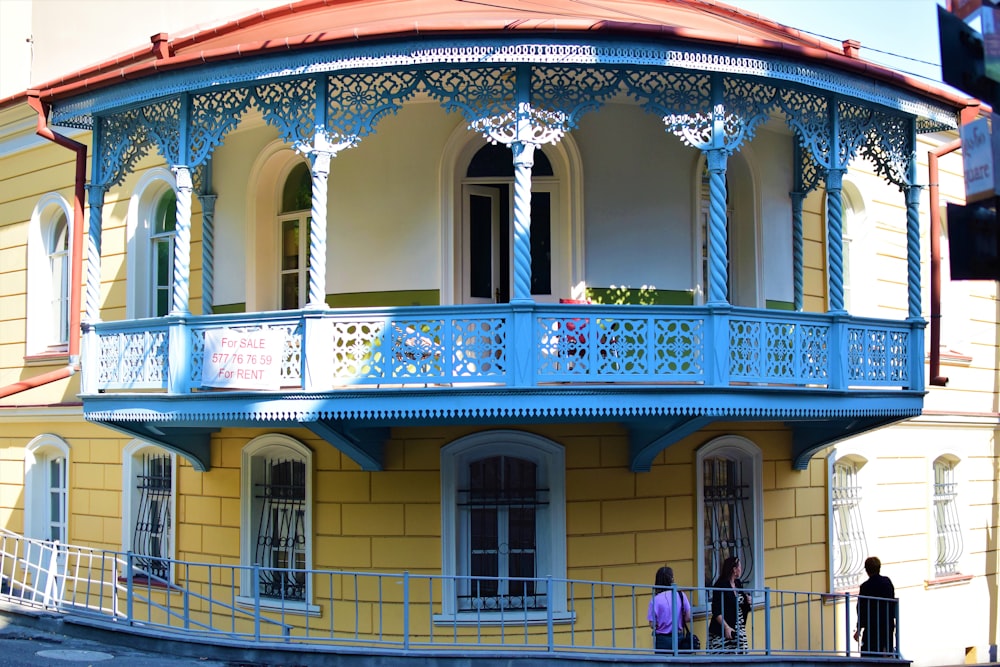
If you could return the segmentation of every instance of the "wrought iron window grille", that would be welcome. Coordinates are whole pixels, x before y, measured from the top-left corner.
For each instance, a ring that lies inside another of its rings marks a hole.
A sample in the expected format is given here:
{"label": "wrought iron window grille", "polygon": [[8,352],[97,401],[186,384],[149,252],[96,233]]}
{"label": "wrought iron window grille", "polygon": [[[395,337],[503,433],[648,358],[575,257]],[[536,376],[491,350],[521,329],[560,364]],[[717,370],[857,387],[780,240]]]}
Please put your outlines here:
{"label": "wrought iron window grille", "polygon": [[262,464],[262,479],[254,485],[256,500],[260,505],[255,543],[255,563],[260,566],[259,575],[260,593],[262,597],[292,601],[306,601],[306,561],[305,504],[306,496],[305,465],[302,461],[269,459]]}
{"label": "wrought iron window grille", "polygon": [[935,479],[933,500],[936,534],[936,546],[935,577],[941,577],[957,574],[959,561],[963,551],[963,545],[960,521],[957,504],[957,483],[954,477],[954,467],[946,461],[938,460],[934,466]]}
{"label": "wrought iron window grille", "polygon": [[831,488],[834,541],[833,548],[833,584],[835,590],[845,590],[857,587],[864,576],[864,562],[868,550],[861,509],[862,494],[858,479],[858,466],[851,462],[845,461],[835,463]]}
{"label": "wrought iron window grille", "polygon": [[135,555],[135,567],[141,572],[153,578],[165,581],[169,581],[169,538],[171,526],[172,486],[172,472],[171,457],[166,455],[143,454],[141,469],[137,477],[136,489],[140,495],[139,505],[133,535],[132,550]]}
{"label": "wrought iron window grille", "polygon": [[741,577],[743,581],[753,581],[755,563],[751,528],[752,514],[752,488],[743,481],[742,462],[721,458],[706,458],[704,462],[704,479],[703,490],[704,508],[705,586],[712,586],[721,573],[723,562],[732,555],[739,558],[743,568]]}

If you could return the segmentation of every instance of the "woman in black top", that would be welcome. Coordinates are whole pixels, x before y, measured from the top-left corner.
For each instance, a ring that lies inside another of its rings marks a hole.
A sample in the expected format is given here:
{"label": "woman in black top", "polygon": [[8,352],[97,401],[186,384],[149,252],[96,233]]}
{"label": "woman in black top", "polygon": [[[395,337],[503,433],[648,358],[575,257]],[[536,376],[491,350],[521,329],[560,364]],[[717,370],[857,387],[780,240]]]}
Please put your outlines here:
{"label": "woman in black top", "polygon": [[746,653],[748,647],[745,622],[751,608],[750,597],[748,593],[742,591],[742,583],[740,579],[742,568],[739,558],[732,555],[723,562],[721,574],[714,584],[711,599],[711,610],[712,618],[709,628],[709,651]]}

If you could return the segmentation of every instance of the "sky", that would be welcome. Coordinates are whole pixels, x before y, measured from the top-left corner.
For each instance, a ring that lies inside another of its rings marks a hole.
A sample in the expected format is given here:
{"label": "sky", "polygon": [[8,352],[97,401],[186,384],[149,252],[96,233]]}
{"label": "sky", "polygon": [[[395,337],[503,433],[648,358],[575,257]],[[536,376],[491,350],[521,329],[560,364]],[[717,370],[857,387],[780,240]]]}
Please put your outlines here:
{"label": "sky", "polygon": [[837,44],[846,39],[861,41],[860,57],[930,81],[940,82],[940,59],[937,26],[937,4],[945,5],[943,0],[889,0],[719,0],[724,3],[738,7],[821,38],[828,38]]}

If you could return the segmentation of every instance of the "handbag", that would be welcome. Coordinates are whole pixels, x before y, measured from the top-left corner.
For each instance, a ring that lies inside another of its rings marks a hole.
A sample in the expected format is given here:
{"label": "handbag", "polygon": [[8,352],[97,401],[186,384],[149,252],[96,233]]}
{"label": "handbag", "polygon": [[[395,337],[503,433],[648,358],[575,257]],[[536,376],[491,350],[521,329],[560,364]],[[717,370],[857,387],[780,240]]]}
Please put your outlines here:
{"label": "handbag", "polygon": [[683,626],[683,634],[678,635],[678,650],[683,651],[695,651],[700,650],[701,646],[699,637],[690,631],[686,622]]}

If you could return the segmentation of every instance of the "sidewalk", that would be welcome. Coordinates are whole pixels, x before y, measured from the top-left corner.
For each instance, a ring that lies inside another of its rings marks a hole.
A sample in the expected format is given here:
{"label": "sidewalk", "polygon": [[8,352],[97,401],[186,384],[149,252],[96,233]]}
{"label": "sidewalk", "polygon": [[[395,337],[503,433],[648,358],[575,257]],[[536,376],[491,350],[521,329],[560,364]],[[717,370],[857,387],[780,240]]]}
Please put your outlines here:
{"label": "sidewalk", "polygon": [[[164,652],[144,650],[127,645],[108,641],[107,633],[101,633],[94,638],[88,638],[84,635],[93,632],[83,628],[77,628],[82,636],[64,634],[49,626],[59,622],[54,620],[49,622],[37,617],[12,618],[11,614],[4,612],[0,614],[0,667],[46,667],[83,665],[97,667],[233,667],[234,663],[201,657],[181,657]],[[119,633],[109,639],[128,639]],[[160,642],[163,647],[169,650],[170,643]],[[73,628],[67,624],[62,624],[68,632]]]}

